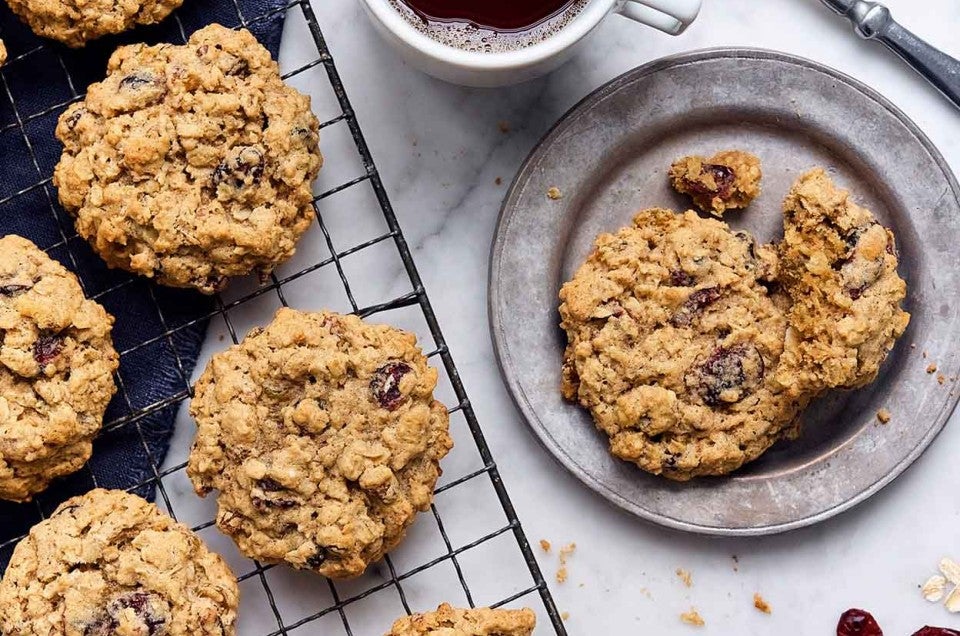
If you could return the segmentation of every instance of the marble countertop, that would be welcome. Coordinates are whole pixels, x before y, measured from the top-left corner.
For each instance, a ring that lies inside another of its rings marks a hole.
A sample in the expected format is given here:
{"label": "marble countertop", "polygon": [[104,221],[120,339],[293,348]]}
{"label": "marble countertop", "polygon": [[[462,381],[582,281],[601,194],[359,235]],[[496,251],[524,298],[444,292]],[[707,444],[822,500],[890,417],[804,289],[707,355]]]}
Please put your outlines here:
{"label": "marble countertop", "polygon": [[[571,634],[766,634],[831,635],[841,611],[854,605],[873,610],[889,635],[910,634],[925,623],[960,628],[960,619],[921,598],[918,589],[945,555],[960,559],[960,501],[955,484],[960,483],[960,430],[952,424],[913,468],[888,488],[853,511],[812,528],[769,538],[725,540],[688,535],[652,526],[616,510],[567,474],[540,446],[515,409],[500,379],[488,331],[486,300],[488,252],[502,198],[521,161],[555,120],[593,89],[633,67],[665,55],[713,46],[756,46],[798,54],[840,69],[877,89],[905,111],[929,135],[955,169],[960,166],[960,112],[880,46],[856,38],[848,25],[815,0],[707,0],[699,20],[681,37],[671,38],[615,15],[608,18],[586,51],[549,77],[505,90],[468,90],[434,80],[405,65],[375,34],[356,1],[324,0],[313,4],[469,393],[527,533],[534,544],[543,537],[555,545],[552,555],[536,551]],[[960,21],[960,4],[952,0],[887,0],[897,18],[936,45],[960,57],[955,33]],[[387,258],[353,266],[352,278],[363,282],[361,305],[404,290],[399,260]],[[346,242],[355,242],[378,231],[367,200],[328,201],[323,212]],[[294,305],[348,308],[338,283],[319,276],[288,292]],[[329,187],[350,176],[351,167],[335,161],[337,148],[349,145],[341,130],[330,129],[324,137],[328,163],[321,178]],[[301,22],[290,20],[281,59],[287,69],[307,60],[309,45]],[[375,634],[393,618],[390,607],[371,606],[353,625],[355,634]],[[300,576],[284,581],[288,602],[305,609],[315,602]],[[319,116],[331,115],[332,101],[312,79],[300,76],[293,83],[313,93]],[[558,545],[576,542],[566,583],[556,583]],[[682,625],[678,615],[694,606],[707,622],[701,629]],[[192,426],[181,426],[171,461],[182,458]],[[475,576],[494,582],[504,575],[495,562],[487,562]],[[223,347],[224,325],[213,326],[206,354]],[[772,605],[772,614],[764,615],[752,607],[756,591]],[[236,315],[238,332],[264,317]],[[693,574],[690,588],[675,574],[679,567]],[[256,609],[246,611],[247,628],[255,619]],[[306,242],[322,243],[318,233]],[[187,493],[183,482],[172,490]]]}

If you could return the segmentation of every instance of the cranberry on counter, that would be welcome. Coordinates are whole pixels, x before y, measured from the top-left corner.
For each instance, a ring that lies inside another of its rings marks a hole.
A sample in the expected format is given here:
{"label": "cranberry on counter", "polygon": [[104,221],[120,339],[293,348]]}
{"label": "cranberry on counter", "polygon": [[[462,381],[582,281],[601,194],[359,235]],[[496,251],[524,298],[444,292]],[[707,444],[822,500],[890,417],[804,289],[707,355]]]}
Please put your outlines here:
{"label": "cranberry on counter", "polygon": [[837,626],[837,636],[883,636],[883,633],[879,625],[870,613],[860,609],[849,609],[841,615],[840,619]]}

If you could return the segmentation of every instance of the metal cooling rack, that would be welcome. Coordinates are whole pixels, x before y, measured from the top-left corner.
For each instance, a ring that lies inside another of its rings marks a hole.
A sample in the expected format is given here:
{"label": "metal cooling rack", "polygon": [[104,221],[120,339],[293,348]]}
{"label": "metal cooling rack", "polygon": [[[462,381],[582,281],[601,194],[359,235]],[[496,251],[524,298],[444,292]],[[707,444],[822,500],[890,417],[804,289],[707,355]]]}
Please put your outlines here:
{"label": "metal cooling rack", "polygon": [[[530,603],[538,596],[542,607],[535,606],[540,626],[563,636],[567,633],[481,430],[368,147],[309,0],[294,0],[270,12],[250,18],[244,15],[236,0],[221,0],[235,11],[235,25],[254,29],[286,12],[287,19],[301,13],[317,50],[314,59],[283,75],[287,81],[316,68],[322,68],[342,112],[320,124],[322,129],[345,123],[361,160],[363,173],[315,196],[313,204],[319,229],[330,255],[289,274],[278,274],[240,298],[215,297],[210,308],[186,319],[168,317],[156,297],[166,291],[124,274],[110,287],[88,294],[99,300],[133,285],[144,285],[155,305],[161,330],[120,351],[122,372],[117,374],[118,397],[127,408],[105,423],[101,436],[115,434],[136,435],[149,460],[150,475],[130,490],[142,495],[156,494],[171,516],[178,518],[175,502],[183,502],[164,483],[185,473],[185,462],[162,469],[148,444],[151,417],[174,413],[192,394],[186,366],[178,353],[177,338],[184,330],[201,328],[210,318],[221,317],[234,343],[241,339],[230,315],[231,310],[273,293],[281,305],[287,306],[286,286],[319,270],[334,268],[354,314],[365,317],[403,308],[418,308],[436,347],[428,356],[441,361],[456,397],[450,416],[461,413],[483,465],[438,487],[435,494],[463,490],[463,497],[472,496],[466,485],[484,483],[493,491],[507,523],[463,544],[452,539],[435,501],[422,523],[431,515],[442,540],[442,553],[411,566],[399,567],[389,555],[379,567],[380,581],[361,580],[347,584],[313,576],[317,587],[327,586],[329,602],[318,603],[305,616],[287,617],[268,575],[275,567],[247,561],[250,567],[238,573],[239,582],[258,582],[277,626],[265,635],[307,634],[330,633],[332,616],[348,636],[362,636],[348,616],[352,606],[384,594],[395,593],[404,611],[412,613],[410,596],[420,578],[448,563],[455,571],[457,584],[470,607],[475,605],[472,580],[461,563],[473,552],[498,539],[511,538],[519,550],[517,561],[529,576],[529,583],[488,605],[495,607],[516,602]],[[41,53],[56,58],[70,88],[69,98],[32,113],[22,113],[7,78],[0,79],[15,121],[0,126],[0,134],[19,131],[37,174],[45,178],[0,200],[0,205],[25,195],[40,196],[56,219],[60,239],[45,250],[58,253],[77,269],[77,236],[58,208],[48,166],[31,141],[32,124],[44,118],[55,117],[69,104],[82,98],[72,75],[70,61],[44,43],[11,59],[10,64]],[[370,184],[388,231],[338,252],[317,203],[365,183]],[[360,305],[342,260],[362,251],[393,242],[413,289],[383,303]],[[123,361],[157,344],[172,352],[172,363],[183,389],[146,404],[123,384]],[[96,475],[88,468],[69,480],[68,494],[78,494],[98,485]],[[0,553],[9,552],[28,530],[24,527],[15,538],[0,537]],[[179,11],[171,17],[183,42],[189,33]],[[52,512],[53,504],[36,502],[37,522]],[[214,526],[214,520],[192,525],[198,533]],[[512,564],[498,562],[485,564],[498,572]],[[445,590],[449,597],[432,599],[454,601],[454,589]],[[244,633],[242,600],[240,634]],[[387,622],[377,634],[390,628]]]}

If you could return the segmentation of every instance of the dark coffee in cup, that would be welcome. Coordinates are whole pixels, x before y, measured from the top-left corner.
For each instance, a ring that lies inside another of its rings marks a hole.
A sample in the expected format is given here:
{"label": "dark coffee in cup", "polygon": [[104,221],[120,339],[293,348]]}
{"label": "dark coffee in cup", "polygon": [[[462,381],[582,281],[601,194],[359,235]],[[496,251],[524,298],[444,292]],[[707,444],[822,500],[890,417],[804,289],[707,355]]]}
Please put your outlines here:
{"label": "dark coffee in cup", "polygon": [[438,42],[461,50],[483,52],[501,52],[521,49],[538,43],[554,35],[580,13],[589,0],[390,0],[391,4],[416,28]]}

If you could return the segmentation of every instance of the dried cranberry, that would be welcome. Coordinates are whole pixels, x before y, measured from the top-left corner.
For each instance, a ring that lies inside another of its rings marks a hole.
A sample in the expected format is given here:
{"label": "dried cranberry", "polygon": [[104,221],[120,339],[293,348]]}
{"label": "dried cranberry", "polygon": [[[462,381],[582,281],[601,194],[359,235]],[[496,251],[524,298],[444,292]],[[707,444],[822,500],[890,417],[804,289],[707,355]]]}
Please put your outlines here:
{"label": "dried cranberry", "polygon": [[64,123],[69,130],[73,130],[83,115],[87,112],[85,108],[81,108],[77,107],[64,121]]}
{"label": "dried cranberry", "polygon": [[52,333],[42,332],[34,344],[33,349],[33,357],[41,368],[46,366],[54,360],[61,352],[64,345],[64,339],[62,335]]}
{"label": "dried cranberry", "polygon": [[672,286],[683,287],[689,287],[695,285],[695,278],[688,273],[682,270],[674,270],[670,272],[670,283]]}
{"label": "dried cranberry", "polygon": [[371,390],[375,399],[380,406],[393,412],[406,400],[400,390],[400,384],[402,377],[413,371],[412,367],[403,361],[393,361],[379,368],[375,373],[370,383]]}
{"label": "dried cranberry", "polygon": [[119,88],[125,89],[137,90],[145,86],[157,83],[157,79],[152,73],[146,72],[140,72],[136,73],[133,73],[122,78],[119,83]]}
{"label": "dried cranberry", "polygon": [[697,194],[713,196],[718,196],[722,198],[729,196],[736,178],[735,172],[730,167],[718,164],[713,164],[703,163],[701,169],[701,176],[709,174],[713,178],[716,188],[711,188],[704,184],[702,180],[688,180],[686,184],[688,189],[692,192]]}
{"label": "dried cranberry", "polygon": [[255,507],[261,510],[269,508],[289,509],[297,506],[297,501],[290,498],[275,496],[275,493],[290,492],[283,485],[270,478],[266,478],[257,481],[257,485],[263,492],[267,496],[261,497],[255,495],[250,498]]}
{"label": "dried cranberry", "polygon": [[250,72],[249,63],[244,59],[239,59],[225,72],[228,75],[243,77],[249,76]]}
{"label": "dried cranberry", "polygon": [[947,628],[926,626],[915,632],[912,636],[960,636],[960,631]]}
{"label": "dried cranberry", "polygon": [[693,291],[681,307],[670,319],[670,323],[675,327],[682,327],[690,325],[695,317],[701,313],[704,308],[717,301],[721,296],[720,288],[716,287],[709,287]]}
{"label": "dried cranberry", "polygon": [[32,285],[14,284],[9,284],[7,285],[0,285],[0,296],[9,297],[13,297],[23,293],[31,289]]}
{"label": "dried cranberry", "polygon": [[840,619],[837,626],[837,636],[883,636],[883,632],[874,618],[870,613],[860,609],[849,609],[841,615]]}
{"label": "dried cranberry", "polygon": [[307,559],[306,563],[310,568],[315,569],[321,567],[327,559],[328,555],[328,551],[324,547],[319,547],[313,555]]}
{"label": "dried cranberry", "polygon": [[113,636],[120,625],[120,617],[123,612],[128,609],[132,610],[142,625],[147,628],[147,636],[158,636],[165,632],[166,618],[158,614],[159,602],[154,595],[141,591],[135,591],[122,594],[111,601],[105,609],[90,623],[84,629],[83,636]]}
{"label": "dried cranberry", "polygon": [[730,347],[717,347],[706,360],[694,368],[687,374],[686,383],[692,390],[696,391],[707,405],[712,406],[734,403],[741,400],[760,384],[765,371],[763,359],[759,352],[752,344],[738,344]]}
{"label": "dried cranberry", "polygon": [[264,157],[262,152],[256,148],[249,146],[238,148],[231,152],[232,158],[228,156],[214,170],[212,180],[214,187],[226,184],[238,189],[249,183],[257,183],[264,173]]}

